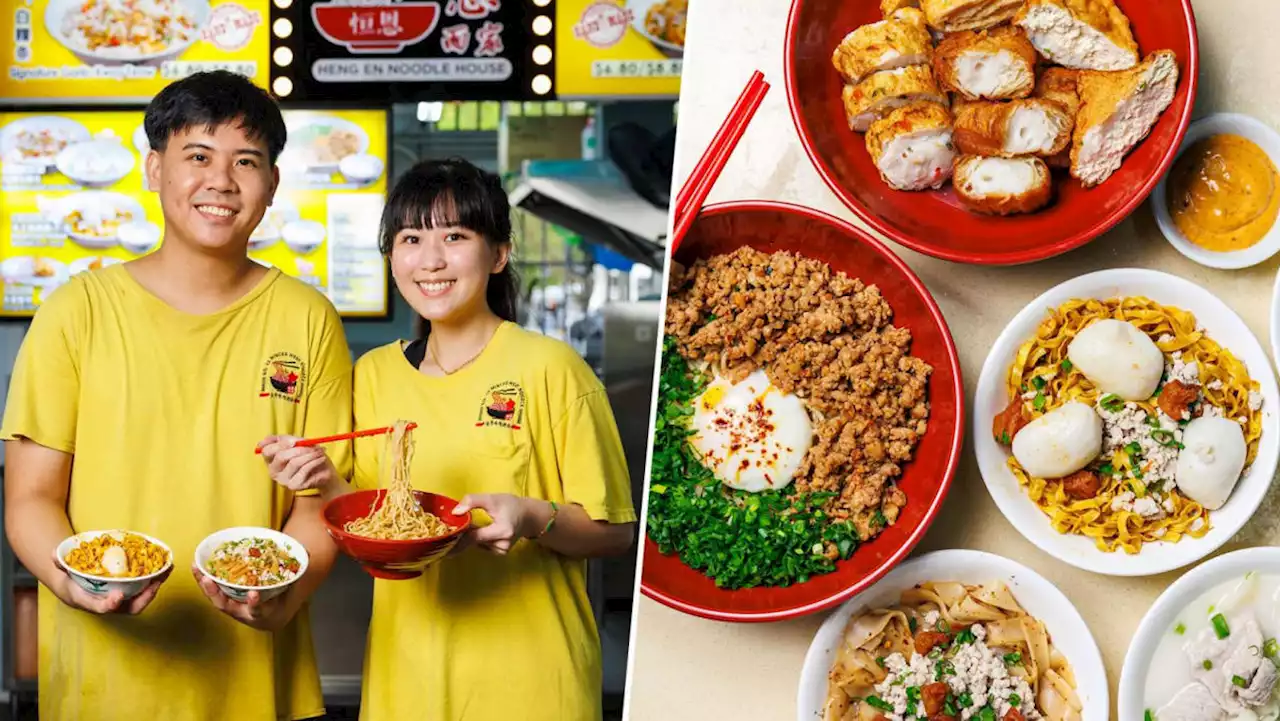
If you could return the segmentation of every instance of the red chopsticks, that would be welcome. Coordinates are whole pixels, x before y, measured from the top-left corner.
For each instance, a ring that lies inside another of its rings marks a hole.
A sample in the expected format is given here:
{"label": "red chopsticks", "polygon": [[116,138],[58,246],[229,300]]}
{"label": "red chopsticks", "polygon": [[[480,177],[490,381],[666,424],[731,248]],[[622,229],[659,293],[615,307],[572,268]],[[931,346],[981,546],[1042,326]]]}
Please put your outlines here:
{"label": "red chopsticks", "polygon": [[690,174],[675,200],[673,230],[668,245],[673,255],[699,212],[709,193],[770,87],[760,70],[756,70],[704,153]]}
{"label": "red chopsticks", "polygon": [[[387,426],[322,437],[299,439],[293,447],[306,447],[320,444],[388,433],[394,430],[394,426]],[[413,430],[418,425],[415,423],[408,423],[405,430]],[[261,454],[263,450],[259,447],[255,449],[255,454]]]}

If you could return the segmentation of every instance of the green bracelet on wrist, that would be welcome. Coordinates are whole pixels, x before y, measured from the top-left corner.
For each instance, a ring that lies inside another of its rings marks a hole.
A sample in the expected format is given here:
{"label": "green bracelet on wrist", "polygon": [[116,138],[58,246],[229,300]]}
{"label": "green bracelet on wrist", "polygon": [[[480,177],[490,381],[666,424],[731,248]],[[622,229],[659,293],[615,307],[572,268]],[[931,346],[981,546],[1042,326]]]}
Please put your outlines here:
{"label": "green bracelet on wrist", "polygon": [[553,501],[549,501],[552,509],[552,513],[550,518],[542,530],[538,535],[538,538],[545,536],[553,527],[556,521],[558,514],[558,505]]}

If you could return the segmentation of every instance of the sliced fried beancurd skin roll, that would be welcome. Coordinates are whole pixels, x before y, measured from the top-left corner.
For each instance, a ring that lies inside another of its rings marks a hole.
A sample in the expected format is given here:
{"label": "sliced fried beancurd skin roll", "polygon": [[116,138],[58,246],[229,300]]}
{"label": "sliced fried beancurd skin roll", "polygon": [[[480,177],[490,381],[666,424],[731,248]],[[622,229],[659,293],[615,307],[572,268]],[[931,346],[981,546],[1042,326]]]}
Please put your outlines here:
{"label": "sliced fried beancurd skin roll", "polygon": [[964,103],[956,112],[954,135],[956,146],[963,154],[1014,157],[1025,155],[1052,156],[1066,149],[1070,143],[1073,119],[1056,103],[1040,99],[1030,98],[1002,103],[981,101]]}
{"label": "sliced fried beancurd skin roll", "polygon": [[1030,95],[1035,85],[1036,51],[1021,31],[1007,25],[987,31],[966,31],[947,35],[935,50],[933,60],[934,75],[941,89],[954,92],[968,100],[1021,98]]}
{"label": "sliced fried beancurd skin roll", "polygon": [[1100,70],[1123,70],[1135,66],[1139,60],[1138,49],[1128,19],[1112,0],[1028,0],[1014,19],[1015,24],[1025,30],[1032,44],[1046,60],[1069,68]]}
{"label": "sliced fried beancurd skin roll", "polygon": [[972,211],[984,214],[1003,215],[1033,212],[1047,205],[1052,196],[1052,186],[1049,169],[1042,159],[1033,157],[1004,158],[967,155],[959,158],[955,166],[953,182],[957,196]]}
{"label": "sliced fried beancurd skin roll", "polygon": [[[1077,87],[1077,81],[1080,71],[1059,67],[1051,67],[1043,70],[1037,82],[1032,96],[1038,98],[1058,103],[1073,120],[1077,117],[1080,103]],[[1056,154],[1045,159],[1050,168],[1070,168],[1070,147]]]}
{"label": "sliced fried beancurd skin roll", "polygon": [[1071,152],[1071,174],[1086,187],[1092,187],[1104,181],[1119,168],[1124,158],[1149,132],[1172,101],[1175,94],[1179,75],[1175,54],[1167,49],[1151,53],[1140,65],[1129,70],[1113,72],[1081,72],[1078,81],[1078,90],[1081,104],[1076,124]]}
{"label": "sliced fried beancurd skin roll", "polygon": [[875,72],[929,63],[932,55],[932,40],[924,23],[924,16],[918,9],[906,8],[897,11],[888,19],[862,26],[849,33],[833,52],[832,63],[848,83],[856,84]]}
{"label": "sliced fried beancurd skin roll", "polygon": [[867,149],[876,164],[885,183],[896,190],[922,190],[941,187],[951,176],[955,157],[952,141],[952,118],[948,111],[936,103],[921,101],[900,107],[872,124],[866,136]]}
{"label": "sliced fried beancurd skin roll", "polygon": [[921,0],[921,6],[926,16],[929,26],[943,33],[983,29],[993,27],[1011,19],[1023,4],[1023,0]]}
{"label": "sliced fried beancurd skin roll", "polygon": [[948,101],[945,95],[938,89],[928,65],[915,65],[893,70],[875,73],[857,85],[845,85],[843,92],[843,101],[851,129],[864,133],[875,120],[885,116],[894,109],[910,102],[921,100],[934,102],[946,106]]}

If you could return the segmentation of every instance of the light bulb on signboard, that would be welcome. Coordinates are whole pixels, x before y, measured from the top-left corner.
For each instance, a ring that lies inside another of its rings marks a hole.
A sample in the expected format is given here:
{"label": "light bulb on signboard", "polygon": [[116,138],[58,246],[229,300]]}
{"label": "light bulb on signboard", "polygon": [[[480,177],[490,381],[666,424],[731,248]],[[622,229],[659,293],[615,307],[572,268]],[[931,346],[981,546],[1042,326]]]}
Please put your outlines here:
{"label": "light bulb on signboard", "polygon": [[273,54],[274,62],[281,67],[288,66],[292,62],[293,56],[292,50],[289,47],[277,47]]}
{"label": "light bulb on signboard", "polygon": [[443,114],[443,102],[419,102],[417,109],[417,117],[420,123],[434,123],[439,121]]}
{"label": "light bulb on signboard", "polygon": [[532,24],[532,28],[535,34],[541,36],[545,36],[551,32],[553,23],[549,16],[541,15],[535,18]]}
{"label": "light bulb on signboard", "polygon": [[276,36],[280,38],[288,38],[292,32],[292,24],[287,18],[278,18],[273,24],[273,31]]}
{"label": "light bulb on signboard", "polygon": [[551,61],[553,54],[552,49],[547,45],[539,45],[534,48],[532,55],[532,58],[537,65],[546,65]]}
{"label": "light bulb on signboard", "polygon": [[536,95],[544,95],[550,92],[552,84],[551,78],[543,73],[534,77],[531,84],[532,89]]}
{"label": "light bulb on signboard", "polygon": [[293,86],[292,81],[286,77],[277,77],[273,82],[272,86],[274,91],[277,96],[282,97],[288,96],[292,92]]}
{"label": "light bulb on signboard", "polygon": [[533,0],[533,4],[538,7],[545,7],[550,4],[551,0]]}
{"label": "light bulb on signboard", "polygon": [[292,4],[292,0],[274,0],[275,6],[280,9],[285,9],[289,8]]}

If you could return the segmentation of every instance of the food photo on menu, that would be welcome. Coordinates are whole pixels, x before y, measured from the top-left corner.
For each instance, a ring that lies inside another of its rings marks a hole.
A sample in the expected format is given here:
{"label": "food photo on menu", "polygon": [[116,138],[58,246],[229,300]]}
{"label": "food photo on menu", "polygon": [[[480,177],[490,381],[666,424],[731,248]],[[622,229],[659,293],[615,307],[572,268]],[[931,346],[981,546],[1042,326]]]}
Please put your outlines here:
{"label": "food photo on menu", "polygon": [[[147,185],[143,165],[150,149],[140,111],[101,110],[60,113],[0,112],[0,279],[6,288],[4,313],[28,317],[47,295],[76,274],[140,257],[157,248],[163,233],[163,220],[155,194]],[[372,231],[386,185],[386,117],[384,111],[344,110],[328,112],[285,111],[290,136],[280,162],[283,184],[250,239],[251,258],[276,267],[328,292],[343,312],[355,315],[383,312],[386,301],[379,256]]]}
{"label": "food photo on menu", "polygon": [[703,0],[689,5],[682,101],[670,253],[650,466],[630,713],[634,720],[717,717],[811,721],[1277,721],[1280,717],[1280,490],[1273,482],[1280,460],[1280,306],[1274,257],[1280,248],[1280,109],[1260,67],[1280,62],[1259,22],[1280,19],[1280,8],[1249,1],[1147,4],[1130,0],[900,0],[764,4]]}

